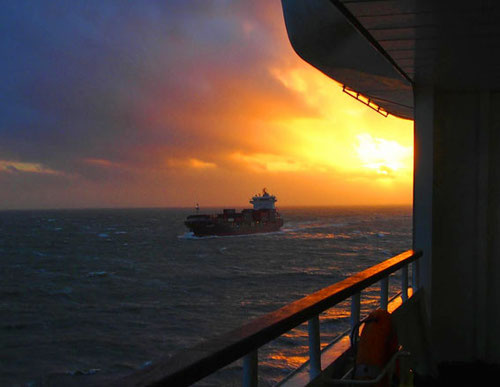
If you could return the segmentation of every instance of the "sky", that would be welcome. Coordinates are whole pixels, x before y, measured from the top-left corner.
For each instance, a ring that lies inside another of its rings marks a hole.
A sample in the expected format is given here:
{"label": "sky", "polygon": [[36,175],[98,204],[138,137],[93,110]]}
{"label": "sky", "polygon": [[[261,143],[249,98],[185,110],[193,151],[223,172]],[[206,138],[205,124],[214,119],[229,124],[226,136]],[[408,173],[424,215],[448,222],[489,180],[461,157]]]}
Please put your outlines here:
{"label": "sky", "polygon": [[0,17],[0,209],[119,207],[194,207],[225,206],[248,207],[249,197],[265,188],[278,198],[278,206],[373,205],[412,204],[413,122],[389,116],[385,118],[343,93],[340,85],[306,63],[295,54],[288,40],[280,0],[238,1],[164,1],[2,0]]}

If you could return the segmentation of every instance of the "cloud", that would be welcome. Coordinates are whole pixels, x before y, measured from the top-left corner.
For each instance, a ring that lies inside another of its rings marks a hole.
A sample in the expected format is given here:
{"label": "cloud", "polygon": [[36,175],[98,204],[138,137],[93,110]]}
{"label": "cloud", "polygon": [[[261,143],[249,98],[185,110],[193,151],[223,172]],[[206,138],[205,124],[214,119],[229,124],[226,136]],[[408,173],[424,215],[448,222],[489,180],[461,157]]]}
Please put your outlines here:
{"label": "cloud", "polygon": [[[203,1],[91,2],[83,0],[42,2],[27,0],[5,0],[0,18],[0,45],[3,59],[0,63],[0,161],[1,184],[0,199],[6,207],[136,205],[182,204],[186,192],[196,192],[201,179],[205,179],[205,193],[219,190],[221,186],[238,186],[243,198],[263,180],[310,173],[332,173],[339,169],[335,158],[346,159],[345,133],[353,124],[340,118],[339,92],[333,82],[303,63],[289,45],[279,1]],[[346,111],[350,119],[360,114]]]}
{"label": "cloud", "polygon": [[4,173],[27,174],[55,175],[65,175],[63,172],[57,171],[46,167],[38,163],[30,163],[0,160],[0,173],[4,172]]}
{"label": "cloud", "polygon": [[[255,121],[299,111],[309,114],[315,113],[269,73],[267,68],[279,59],[285,46],[276,37],[276,24],[282,29],[279,4],[269,5],[264,2],[166,2],[130,3],[124,4],[74,1],[69,8],[63,0],[47,3],[7,2],[0,20],[6,32],[1,39],[7,61],[0,66],[2,83],[9,86],[2,91],[2,122],[0,126],[0,157],[22,161],[44,163],[56,169],[72,169],[75,160],[108,158],[114,162],[136,162],[148,148],[161,146],[177,153],[188,152],[207,143],[214,148],[229,148],[242,131],[255,130]],[[271,24],[264,14],[276,16]]]}
{"label": "cloud", "polygon": [[230,155],[230,159],[235,161],[249,171],[256,173],[262,173],[266,172],[277,173],[291,173],[308,171],[313,173],[316,172],[324,172],[333,170],[329,166],[318,164],[305,162],[304,160],[295,158],[291,156],[266,153],[255,153],[247,154],[236,152]]}
{"label": "cloud", "polygon": [[186,159],[168,159],[166,162],[167,166],[171,168],[186,168],[198,170],[203,170],[216,168],[217,166],[215,163],[207,161],[200,160],[196,158],[190,158]]}

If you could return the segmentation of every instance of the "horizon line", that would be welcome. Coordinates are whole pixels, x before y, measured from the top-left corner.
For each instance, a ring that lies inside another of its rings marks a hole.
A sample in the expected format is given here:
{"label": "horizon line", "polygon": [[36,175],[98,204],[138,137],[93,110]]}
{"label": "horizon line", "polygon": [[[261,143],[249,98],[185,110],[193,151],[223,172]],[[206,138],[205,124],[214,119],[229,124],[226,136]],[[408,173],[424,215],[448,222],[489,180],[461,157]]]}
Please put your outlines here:
{"label": "horizon line", "polygon": [[[24,208],[0,208],[0,212],[17,211],[68,211],[73,210],[77,211],[88,210],[137,210],[160,209],[171,209],[186,210],[191,209],[195,210],[195,206],[115,206],[98,206],[94,207],[56,207]],[[344,207],[342,208],[351,207],[351,208],[358,207],[413,207],[413,203],[395,203],[393,204],[332,204],[318,205],[314,204],[308,205],[291,205],[277,206],[277,209],[310,208],[331,208]],[[211,209],[243,209],[248,207],[238,205],[240,206],[224,205],[208,205],[200,207],[200,211],[202,208]]]}

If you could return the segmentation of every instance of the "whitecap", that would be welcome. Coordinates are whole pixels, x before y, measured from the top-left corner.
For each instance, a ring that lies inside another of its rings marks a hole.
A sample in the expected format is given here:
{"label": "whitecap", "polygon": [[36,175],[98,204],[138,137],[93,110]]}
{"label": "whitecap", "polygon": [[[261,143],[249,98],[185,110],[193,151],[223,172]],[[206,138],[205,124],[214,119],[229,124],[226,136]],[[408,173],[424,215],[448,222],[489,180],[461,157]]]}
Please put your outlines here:
{"label": "whitecap", "polygon": [[67,373],[73,376],[78,375],[91,375],[95,374],[101,370],[97,368],[93,368],[93,369],[84,370],[80,370],[70,371]]}
{"label": "whitecap", "polygon": [[70,295],[73,291],[71,287],[68,286],[61,289],[53,289],[48,291],[49,294],[52,295]]}
{"label": "whitecap", "polygon": [[109,274],[105,271],[96,271],[94,272],[89,272],[87,275],[87,276],[92,277],[100,277],[108,275]]}
{"label": "whitecap", "polygon": [[186,232],[183,234],[178,236],[179,239],[194,240],[206,238],[208,237],[200,237],[196,236],[193,232]]}
{"label": "whitecap", "polygon": [[143,369],[152,365],[153,362],[151,360],[144,362],[140,367],[140,369]]}

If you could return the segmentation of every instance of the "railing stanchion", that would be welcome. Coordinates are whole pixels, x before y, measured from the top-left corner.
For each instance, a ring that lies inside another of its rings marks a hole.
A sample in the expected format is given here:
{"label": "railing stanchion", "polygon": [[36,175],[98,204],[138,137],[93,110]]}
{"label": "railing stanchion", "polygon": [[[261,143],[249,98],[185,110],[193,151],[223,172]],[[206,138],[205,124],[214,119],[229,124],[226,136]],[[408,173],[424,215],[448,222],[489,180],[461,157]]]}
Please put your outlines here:
{"label": "railing stanchion", "polygon": [[419,280],[419,267],[420,269],[419,262],[421,261],[417,260],[412,263],[412,284],[413,292],[416,292],[419,288],[420,287]]}
{"label": "railing stanchion", "polygon": [[321,359],[320,336],[319,319],[319,315],[315,315],[312,319],[308,320],[309,347],[310,369],[311,380],[321,373]]}
{"label": "railing stanchion", "polygon": [[401,281],[402,291],[402,298],[403,302],[407,301],[408,299],[408,265],[406,265],[402,267],[401,271],[402,271],[401,275],[402,275]]}
{"label": "railing stanchion", "polygon": [[258,351],[256,350],[247,354],[243,359],[243,387],[257,387],[258,383]]}
{"label": "railing stanchion", "polygon": [[380,305],[381,309],[386,310],[387,310],[388,306],[388,294],[389,282],[389,278],[388,276],[383,278],[380,282]]}
{"label": "railing stanchion", "polygon": [[353,294],[351,298],[351,315],[350,317],[351,329],[359,322],[360,316],[360,292]]}

